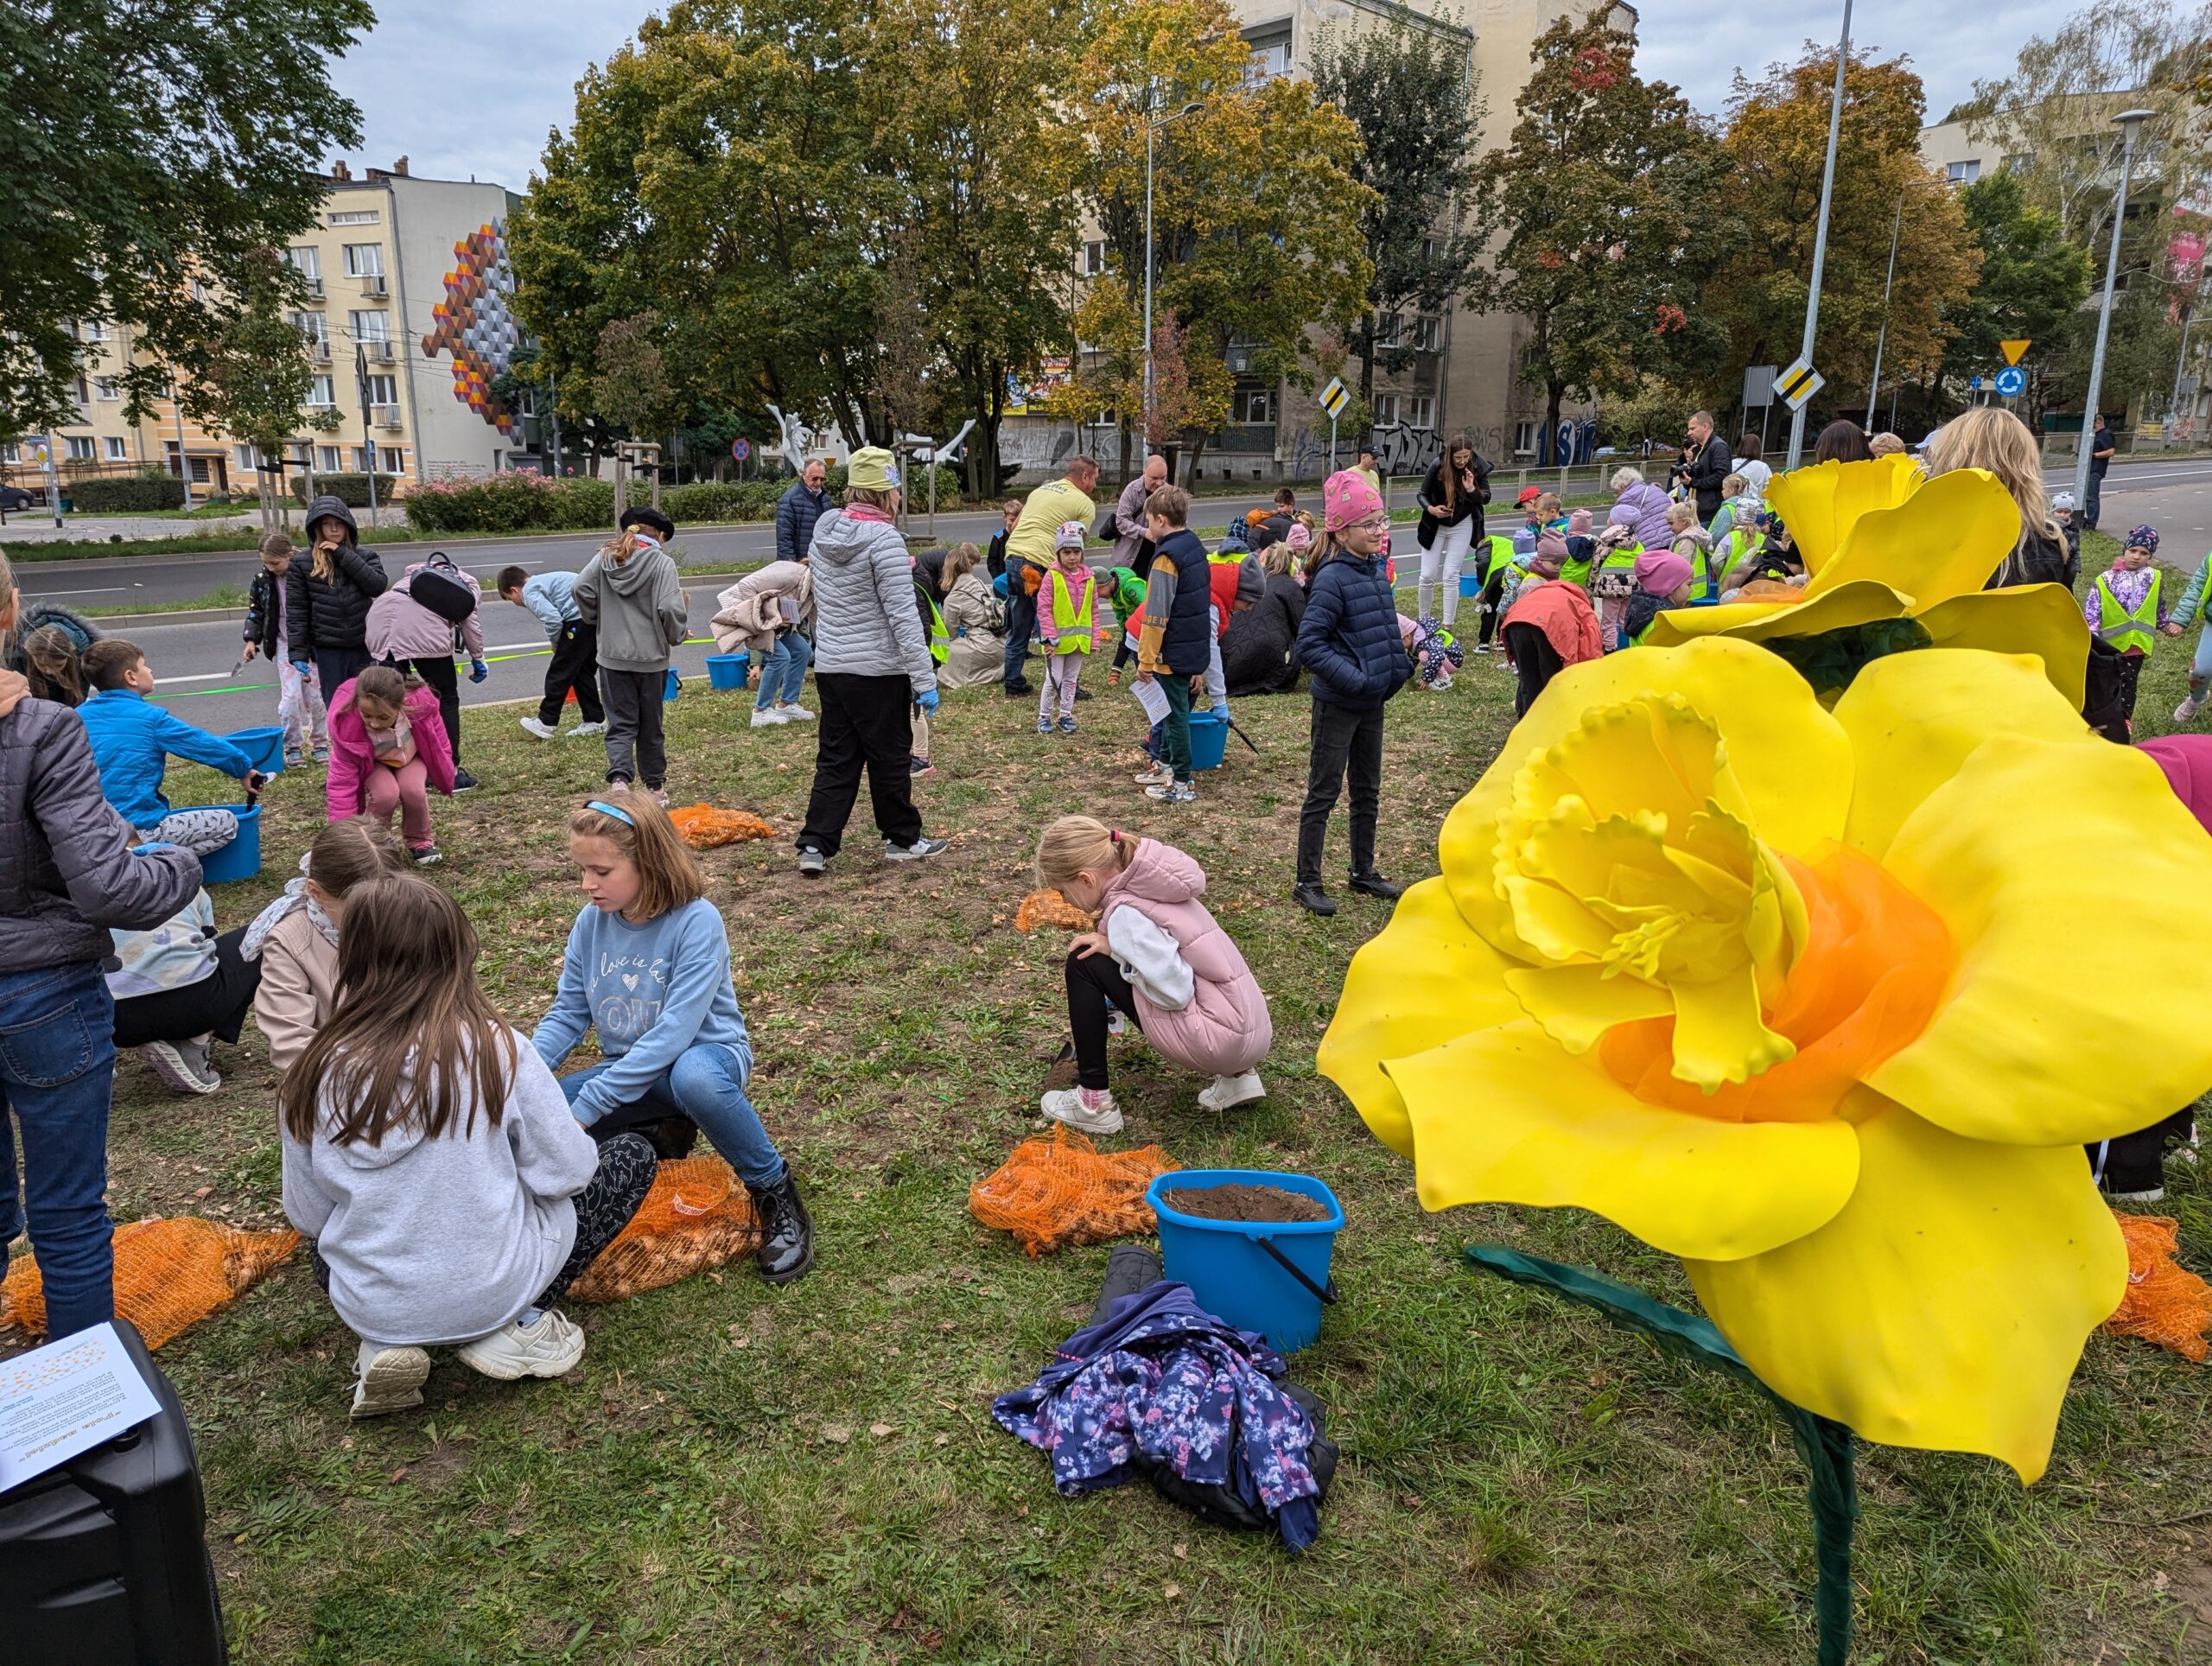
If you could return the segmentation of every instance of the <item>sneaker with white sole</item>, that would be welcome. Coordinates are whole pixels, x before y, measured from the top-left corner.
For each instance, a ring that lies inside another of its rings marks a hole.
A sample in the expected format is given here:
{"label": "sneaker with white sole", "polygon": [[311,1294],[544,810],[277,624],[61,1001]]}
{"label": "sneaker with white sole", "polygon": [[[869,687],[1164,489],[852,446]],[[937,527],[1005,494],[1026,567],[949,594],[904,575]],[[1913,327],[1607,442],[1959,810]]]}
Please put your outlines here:
{"label": "sneaker with white sole", "polygon": [[816,713],[795,703],[779,703],[772,708],[788,722],[810,722],[816,720]]}
{"label": "sneaker with white sole", "polygon": [[791,721],[773,707],[755,707],[751,714],[750,727],[755,728],[783,726]]}
{"label": "sneaker with white sole", "polygon": [[607,726],[604,721],[594,722],[582,722],[566,733],[570,738],[601,735],[606,733]]}
{"label": "sneaker with white sole", "polygon": [[1210,1085],[1197,1095],[1199,1104],[1209,1110],[1222,1111],[1264,1097],[1266,1091],[1256,1071],[1248,1071],[1234,1076],[1217,1076]]}
{"label": "sneaker with white sole", "polygon": [[522,718],[518,725],[524,732],[538,739],[550,741],[558,738],[560,732],[555,726],[547,724],[533,715]]}
{"label": "sneaker with white sole", "polygon": [[887,841],[884,852],[885,861],[901,862],[918,861],[941,853],[949,848],[949,840],[924,836],[910,845],[901,846]]}
{"label": "sneaker with white sole", "polygon": [[139,1058],[163,1084],[176,1092],[205,1096],[220,1089],[222,1079],[207,1061],[211,1037],[204,1036],[178,1042],[159,1040],[143,1045],[137,1049]]}
{"label": "sneaker with white sole", "polygon": [[442,853],[433,844],[410,849],[410,855],[415,866],[421,867],[435,865],[442,862]]}
{"label": "sneaker with white sole", "polygon": [[1172,778],[1166,783],[1146,787],[1146,796],[1154,801],[1173,804],[1191,804],[1196,802],[1198,796],[1192,784],[1174,781]]}
{"label": "sneaker with white sole", "polygon": [[498,1380],[512,1381],[527,1377],[554,1377],[564,1375],[580,1362],[585,1351],[586,1339],[581,1330],[557,1311],[545,1310],[531,1326],[516,1319],[489,1335],[463,1345],[457,1351],[461,1361],[481,1374]]}
{"label": "sneaker with white sole", "polygon": [[1165,785],[1172,782],[1174,778],[1172,767],[1163,762],[1155,764],[1148,769],[1134,774],[1132,779],[1137,785],[1148,786]]}
{"label": "sneaker with white sole", "polygon": [[819,877],[826,873],[828,858],[823,851],[810,848],[801,848],[798,854],[798,870],[803,877]]}
{"label": "sneaker with white sole", "polygon": [[357,1351],[357,1375],[350,1415],[353,1419],[363,1419],[420,1406],[423,1402],[423,1389],[431,1366],[428,1352],[420,1347],[383,1347],[363,1339]]}
{"label": "sneaker with white sole", "polygon": [[2190,722],[2204,707],[2205,696],[2191,695],[2183,699],[2176,709],[2173,715],[2174,721],[2178,723]]}
{"label": "sneaker with white sole", "polygon": [[1125,1122],[1109,1090],[1095,1091],[1078,1087],[1047,1091],[1040,1101],[1043,1116],[1087,1134],[1109,1135],[1122,1131]]}

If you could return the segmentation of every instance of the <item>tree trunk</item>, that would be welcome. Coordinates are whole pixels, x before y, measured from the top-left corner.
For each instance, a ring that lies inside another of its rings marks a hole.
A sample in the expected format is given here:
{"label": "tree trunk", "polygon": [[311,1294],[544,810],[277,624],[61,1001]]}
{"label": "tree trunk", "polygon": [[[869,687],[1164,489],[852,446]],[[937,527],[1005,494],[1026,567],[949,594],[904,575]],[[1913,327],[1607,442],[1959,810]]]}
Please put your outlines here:
{"label": "tree trunk", "polygon": [[[1539,458],[1542,456],[1547,448],[1555,447],[1560,427],[1560,411],[1565,388],[1564,383],[1557,379],[1547,378],[1547,409],[1545,437],[1539,444]],[[1561,466],[1563,461],[1554,451],[1553,466]]]}
{"label": "tree trunk", "polygon": [[1119,432],[1119,470],[1116,482],[1125,484],[1130,477],[1132,439],[1132,426],[1124,416],[1117,423]]}
{"label": "tree trunk", "polygon": [[1185,460],[1185,467],[1182,486],[1187,491],[1193,490],[1198,479],[1198,466],[1204,452],[1206,437],[1203,435],[1189,435],[1186,430],[1187,454]]}

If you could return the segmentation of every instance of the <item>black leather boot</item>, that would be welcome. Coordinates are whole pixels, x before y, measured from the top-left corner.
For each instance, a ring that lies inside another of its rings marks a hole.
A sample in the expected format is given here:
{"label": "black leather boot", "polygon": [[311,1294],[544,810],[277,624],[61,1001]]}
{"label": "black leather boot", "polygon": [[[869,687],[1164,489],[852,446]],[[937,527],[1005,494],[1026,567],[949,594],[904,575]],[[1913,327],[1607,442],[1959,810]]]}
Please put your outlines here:
{"label": "black leather boot", "polygon": [[1319,882],[1300,882],[1294,888],[1293,900],[1310,912],[1321,917],[1332,916],[1337,911],[1337,905]]}
{"label": "black leather boot", "polygon": [[1351,890],[1384,900],[1395,900],[1402,895],[1404,887],[1388,881],[1372,869],[1363,873],[1355,873],[1351,875],[1348,882]]}
{"label": "black leather boot", "polygon": [[812,1229],[809,1214],[788,1169],[783,1179],[770,1188],[747,1186],[761,1225],[762,1238],[756,1256],[765,1281],[779,1285],[794,1281],[810,1269],[813,1258]]}

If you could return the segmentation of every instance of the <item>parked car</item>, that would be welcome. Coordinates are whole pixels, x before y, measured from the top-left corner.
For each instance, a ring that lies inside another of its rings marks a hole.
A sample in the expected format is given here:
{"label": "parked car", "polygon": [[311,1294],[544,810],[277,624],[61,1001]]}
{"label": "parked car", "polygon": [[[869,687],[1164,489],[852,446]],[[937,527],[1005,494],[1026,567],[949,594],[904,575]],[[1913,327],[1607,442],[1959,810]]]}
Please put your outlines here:
{"label": "parked car", "polygon": [[0,485],[0,512],[16,512],[30,509],[37,499],[33,493],[22,487],[9,485]]}

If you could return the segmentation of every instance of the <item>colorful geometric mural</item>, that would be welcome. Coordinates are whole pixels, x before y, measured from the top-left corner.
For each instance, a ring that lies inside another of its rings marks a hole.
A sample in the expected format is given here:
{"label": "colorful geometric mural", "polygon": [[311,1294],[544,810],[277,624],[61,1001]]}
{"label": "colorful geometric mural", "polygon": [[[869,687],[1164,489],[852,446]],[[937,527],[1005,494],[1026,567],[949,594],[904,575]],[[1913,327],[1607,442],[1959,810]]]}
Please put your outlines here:
{"label": "colorful geometric mural", "polygon": [[515,283],[505,243],[503,219],[486,224],[454,247],[458,265],[443,277],[446,298],[434,306],[435,327],[421,342],[426,357],[435,357],[441,350],[452,353],[455,397],[505,435],[513,434],[516,416],[492,391],[491,382],[508,372],[522,334],[510,306]]}

